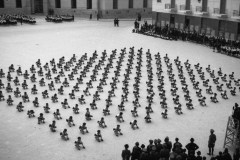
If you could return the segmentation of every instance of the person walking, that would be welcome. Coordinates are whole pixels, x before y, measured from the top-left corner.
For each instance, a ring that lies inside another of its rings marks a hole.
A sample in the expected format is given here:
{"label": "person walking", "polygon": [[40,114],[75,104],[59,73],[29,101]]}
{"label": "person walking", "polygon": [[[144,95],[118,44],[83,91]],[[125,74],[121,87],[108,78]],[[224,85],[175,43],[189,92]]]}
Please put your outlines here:
{"label": "person walking", "polygon": [[216,134],[215,136],[214,131],[212,128],[210,131],[209,141],[208,139],[208,145],[209,151],[208,155],[213,155],[215,145],[216,139]]}

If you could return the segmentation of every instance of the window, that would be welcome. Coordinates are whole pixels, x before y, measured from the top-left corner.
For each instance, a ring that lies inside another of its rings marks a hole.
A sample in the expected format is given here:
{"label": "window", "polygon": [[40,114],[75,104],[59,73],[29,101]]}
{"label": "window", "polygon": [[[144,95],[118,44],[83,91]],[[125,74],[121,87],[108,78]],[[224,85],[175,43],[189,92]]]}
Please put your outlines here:
{"label": "window", "polygon": [[133,0],[129,0],[129,8],[133,8]]}
{"label": "window", "polygon": [[20,0],[16,0],[16,8],[22,8],[22,1]]}
{"label": "window", "polygon": [[118,0],[113,0],[113,9],[118,9]]}
{"label": "window", "polygon": [[171,4],[165,4],[165,9],[170,9],[171,8]]}
{"label": "window", "polygon": [[239,16],[238,10],[233,10],[233,14],[234,18],[235,16]]}
{"label": "window", "polygon": [[4,8],[4,0],[0,0],[0,8]]}
{"label": "window", "polygon": [[226,0],[221,0],[220,3],[220,14],[225,14],[226,8]]}
{"label": "window", "polygon": [[171,0],[171,8],[175,8],[175,0]]}
{"label": "window", "polygon": [[186,3],[185,10],[190,10],[190,3],[191,1],[190,0],[186,0]]}
{"label": "window", "polygon": [[55,0],[55,8],[61,8],[61,0]]}
{"label": "window", "polygon": [[202,12],[207,12],[207,10],[208,0],[202,0]]}
{"label": "window", "polygon": [[147,8],[148,6],[148,0],[143,0],[143,8]]}
{"label": "window", "polygon": [[161,0],[157,0],[157,2],[161,3]]}
{"label": "window", "polygon": [[87,9],[92,9],[92,0],[87,0]]}
{"label": "window", "polygon": [[71,8],[77,8],[77,4],[76,0],[71,0]]}

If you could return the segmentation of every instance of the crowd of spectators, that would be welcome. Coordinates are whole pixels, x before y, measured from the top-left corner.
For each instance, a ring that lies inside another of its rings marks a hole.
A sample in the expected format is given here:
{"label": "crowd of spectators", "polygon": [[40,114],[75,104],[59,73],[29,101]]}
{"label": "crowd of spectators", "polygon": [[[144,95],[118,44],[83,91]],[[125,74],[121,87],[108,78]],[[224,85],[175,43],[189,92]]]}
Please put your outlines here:
{"label": "crowd of spectators", "polygon": [[240,58],[240,42],[238,41],[226,39],[223,37],[217,37],[199,33],[199,32],[194,31],[190,31],[173,28],[172,28],[167,25],[163,27],[158,27],[154,25],[150,24],[148,24],[146,20],[141,26],[137,20],[134,23],[134,27],[133,32],[147,35],[169,40],[178,40],[189,41],[200,44],[203,44],[212,48],[213,50],[214,51],[232,56]]}
{"label": "crowd of spectators", "polygon": [[175,141],[173,144],[169,139],[167,136],[162,144],[160,139],[150,140],[149,139],[149,143],[147,146],[143,144],[140,146],[139,142],[136,142],[134,147],[133,147],[131,152],[131,150],[129,150],[129,145],[127,144],[124,145],[124,150],[122,150],[122,154],[121,155],[123,160],[176,160],[208,160],[206,159],[215,160],[239,160],[239,149],[237,149],[233,156],[233,159],[227,148],[225,148],[223,152],[218,152],[220,153],[215,156],[209,156],[211,157],[202,156],[201,151],[198,150],[199,148],[197,144],[195,143],[193,138],[191,138],[189,143],[184,147],[177,137],[176,139],[175,137]]}
{"label": "crowd of spectators", "polygon": [[33,17],[21,14],[12,14],[14,15],[7,14],[3,14],[1,15],[0,16],[0,25],[16,25],[17,23],[18,22],[22,24],[22,23],[35,24],[36,22],[35,18],[33,18]]}

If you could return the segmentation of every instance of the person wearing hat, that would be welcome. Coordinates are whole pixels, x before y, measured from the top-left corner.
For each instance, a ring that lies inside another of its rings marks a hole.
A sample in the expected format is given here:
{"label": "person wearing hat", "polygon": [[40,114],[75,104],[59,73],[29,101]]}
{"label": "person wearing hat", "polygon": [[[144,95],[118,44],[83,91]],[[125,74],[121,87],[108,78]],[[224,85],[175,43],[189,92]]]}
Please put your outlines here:
{"label": "person wearing hat", "polygon": [[121,153],[122,159],[123,160],[130,160],[131,154],[130,150],[128,150],[129,146],[128,144],[125,144],[124,147],[126,149],[122,150],[122,155]]}
{"label": "person wearing hat", "polygon": [[214,131],[212,128],[210,131],[209,141],[208,139],[208,145],[209,151],[208,155],[213,155],[215,143],[216,141],[216,134],[215,136]]}
{"label": "person wearing hat", "polygon": [[132,155],[131,160],[135,160],[140,158],[141,150],[141,148],[139,146],[139,142],[136,142],[135,145],[132,150]]}
{"label": "person wearing hat", "polygon": [[191,138],[190,141],[190,143],[189,143],[185,146],[188,151],[188,155],[195,155],[195,151],[200,147],[198,145],[194,143],[194,138]]}

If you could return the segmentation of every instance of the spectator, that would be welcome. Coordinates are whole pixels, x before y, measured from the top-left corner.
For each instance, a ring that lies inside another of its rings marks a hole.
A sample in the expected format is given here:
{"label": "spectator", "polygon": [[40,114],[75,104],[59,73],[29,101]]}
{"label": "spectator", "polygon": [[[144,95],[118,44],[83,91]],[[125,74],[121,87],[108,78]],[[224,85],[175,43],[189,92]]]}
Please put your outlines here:
{"label": "spectator", "polygon": [[194,143],[194,138],[191,138],[190,141],[191,142],[186,145],[186,149],[188,150],[188,155],[192,155],[190,154],[195,155],[195,151],[200,147],[198,145]]}
{"label": "spectator", "polygon": [[[140,156],[140,160],[149,160],[149,158],[148,153],[146,148],[143,148],[141,153]],[[144,145],[144,147],[145,147],[145,146]]]}
{"label": "spectator", "polygon": [[149,140],[149,146],[148,144],[147,149],[148,153],[150,153],[152,149],[152,148],[154,145],[153,144],[153,140]]}
{"label": "spectator", "polygon": [[169,137],[167,136],[164,140],[165,143],[163,144],[166,144],[168,150],[169,149],[170,152],[172,148],[172,143],[173,142],[169,141]]}
{"label": "spectator", "polygon": [[165,142],[163,145],[163,148],[160,152],[160,160],[168,160],[170,155],[170,150],[169,150],[167,145]]}
{"label": "spectator", "polygon": [[131,154],[130,150],[128,150],[129,146],[130,145],[126,144],[124,146],[125,148],[122,152],[121,157],[122,155],[122,160],[130,160]]}
{"label": "spectator", "polygon": [[133,146],[132,153],[131,160],[135,160],[140,158],[141,152],[141,148],[139,146],[139,142],[136,142],[134,148]]}
{"label": "spectator", "polygon": [[232,158],[228,151],[228,147],[227,149],[226,147],[223,153],[223,159],[226,160],[232,160]]}
{"label": "spectator", "polygon": [[202,160],[203,159],[201,155],[201,152],[199,151],[198,150],[196,160]]}
{"label": "spectator", "polygon": [[178,138],[175,138],[175,142],[173,146],[173,149],[172,150],[178,154],[180,154],[182,150],[182,144],[180,143]]}
{"label": "spectator", "polygon": [[210,131],[209,141],[208,139],[208,145],[209,151],[208,155],[213,155],[215,143],[216,141],[216,134],[215,136],[214,131],[212,128]]}

